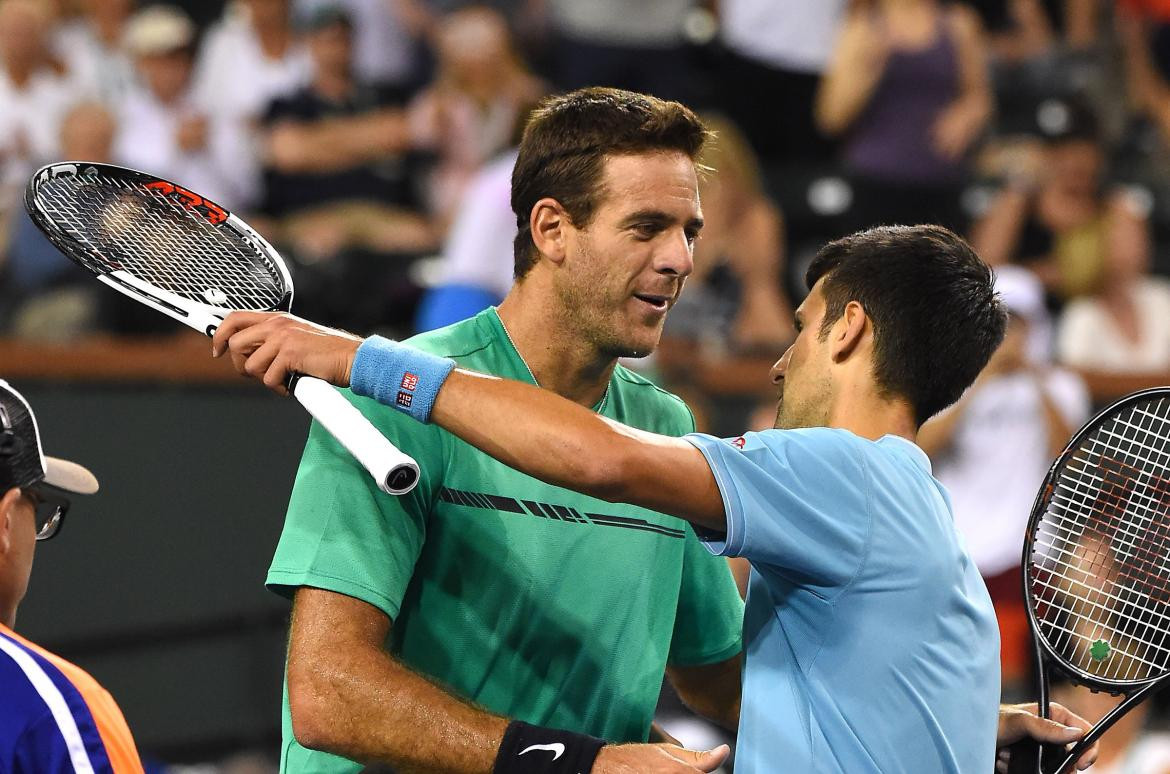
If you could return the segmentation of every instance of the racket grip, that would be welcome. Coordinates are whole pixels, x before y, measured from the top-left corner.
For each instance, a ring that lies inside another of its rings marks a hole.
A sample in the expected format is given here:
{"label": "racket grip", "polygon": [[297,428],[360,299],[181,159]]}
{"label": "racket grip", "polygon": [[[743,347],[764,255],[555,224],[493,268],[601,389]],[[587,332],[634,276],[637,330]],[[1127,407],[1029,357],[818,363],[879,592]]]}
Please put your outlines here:
{"label": "racket grip", "polygon": [[419,469],[415,460],[401,451],[388,440],[344,397],[330,384],[314,377],[298,376],[292,386],[292,393],[310,414],[315,418],[368,470],[381,490],[391,495],[402,495],[411,491],[418,483]]}
{"label": "racket grip", "polygon": [[1026,739],[1010,746],[1010,757],[1008,769],[1008,774],[1057,774],[1053,768],[1068,755],[1068,751],[1061,745],[1041,744],[1031,739]]}

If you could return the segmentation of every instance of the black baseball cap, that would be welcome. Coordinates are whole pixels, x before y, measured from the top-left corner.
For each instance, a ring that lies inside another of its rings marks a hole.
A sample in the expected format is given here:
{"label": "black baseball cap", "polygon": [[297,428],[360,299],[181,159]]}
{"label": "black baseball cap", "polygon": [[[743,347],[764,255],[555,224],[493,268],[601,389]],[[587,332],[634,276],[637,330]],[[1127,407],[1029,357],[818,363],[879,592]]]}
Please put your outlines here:
{"label": "black baseball cap", "polygon": [[99,485],[95,476],[86,468],[76,463],[44,455],[35,416],[26,399],[5,381],[0,379],[0,495],[13,487],[27,487],[42,482],[64,491],[79,494],[92,494],[98,491]]}

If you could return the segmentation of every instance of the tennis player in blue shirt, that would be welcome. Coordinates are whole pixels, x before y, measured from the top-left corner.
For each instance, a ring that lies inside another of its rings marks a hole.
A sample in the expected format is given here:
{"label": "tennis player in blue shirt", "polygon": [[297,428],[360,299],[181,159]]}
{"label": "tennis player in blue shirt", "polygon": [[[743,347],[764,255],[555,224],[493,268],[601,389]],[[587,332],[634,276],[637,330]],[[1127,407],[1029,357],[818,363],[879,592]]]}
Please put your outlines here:
{"label": "tennis player in blue shirt", "polygon": [[[630,429],[534,387],[453,369],[454,363],[387,340],[329,335],[294,318],[239,314],[229,317],[215,338],[219,354],[229,347],[240,370],[279,386],[289,370],[317,375],[432,422],[532,476],[610,500],[632,503],[689,520],[715,553],[748,558],[752,568],[744,625],[745,659],[736,772],[894,772],[978,774],[995,770],[997,745],[1024,735],[1020,710],[1000,707],[998,628],[987,592],[954,527],[950,501],[914,440],[921,423],[959,398],[1002,340],[1006,320],[988,269],[961,238],[937,226],[875,228],[831,243],[820,251],[805,277],[811,292],[796,313],[797,339],[771,370],[779,398],[775,429],[726,440],[698,434],[673,439]],[[1053,741],[1071,741],[1079,732],[1055,725],[1025,730]],[[659,239],[683,239],[680,225],[658,216]],[[534,214],[533,238],[577,238],[537,222]],[[628,315],[649,325],[661,324],[633,299]],[[416,385],[409,400],[395,400],[405,385]],[[663,276],[681,286],[685,276]]]}

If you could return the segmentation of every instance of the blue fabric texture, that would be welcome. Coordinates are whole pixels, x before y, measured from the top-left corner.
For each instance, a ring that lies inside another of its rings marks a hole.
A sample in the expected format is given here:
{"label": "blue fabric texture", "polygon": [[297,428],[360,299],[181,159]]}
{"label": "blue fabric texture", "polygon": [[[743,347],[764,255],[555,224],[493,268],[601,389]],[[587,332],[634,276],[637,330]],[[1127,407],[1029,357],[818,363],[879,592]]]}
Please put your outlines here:
{"label": "blue fabric texture", "polygon": [[454,360],[436,356],[380,336],[370,336],[358,347],[351,369],[350,388],[355,394],[371,398],[401,411],[424,423],[428,422],[435,399],[441,386],[456,364]]}
{"label": "blue fabric texture", "polygon": [[780,761],[786,770],[822,774],[965,774],[993,771],[1000,687],[998,627],[988,592],[956,529],[946,490],[932,477],[928,456],[910,441],[890,434],[874,442],[841,429],[814,428],[795,430],[769,430],[726,441],[703,435],[685,436],[704,454],[721,492],[727,519],[727,533],[706,542],[712,552],[748,558],[751,568],[744,623],[745,668],[735,774],[775,772]]}
{"label": "blue fabric texture", "polygon": [[452,284],[437,286],[428,291],[421,300],[415,319],[415,330],[419,333],[437,329],[472,317],[487,308],[499,303],[502,299],[490,290],[471,285]]}

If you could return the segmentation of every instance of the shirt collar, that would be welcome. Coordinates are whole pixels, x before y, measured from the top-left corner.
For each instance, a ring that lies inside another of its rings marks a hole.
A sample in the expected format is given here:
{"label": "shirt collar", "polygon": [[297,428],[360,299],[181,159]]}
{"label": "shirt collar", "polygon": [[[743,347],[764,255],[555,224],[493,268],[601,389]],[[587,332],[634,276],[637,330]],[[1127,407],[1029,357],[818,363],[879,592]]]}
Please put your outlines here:
{"label": "shirt collar", "polygon": [[916,444],[900,436],[888,434],[879,438],[878,443],[890,447],[895,447],[899,449],[927,473],[932,475],[932,466],[929,456]]}

